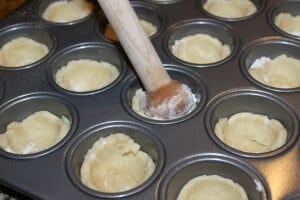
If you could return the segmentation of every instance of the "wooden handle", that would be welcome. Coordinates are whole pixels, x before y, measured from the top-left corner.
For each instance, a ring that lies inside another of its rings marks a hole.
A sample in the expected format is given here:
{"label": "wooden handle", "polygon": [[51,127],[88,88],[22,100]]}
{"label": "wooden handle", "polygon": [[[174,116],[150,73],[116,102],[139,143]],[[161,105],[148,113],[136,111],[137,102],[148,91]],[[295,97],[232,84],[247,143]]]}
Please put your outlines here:
{"label": "wooden handle", "polygon": [[130,4],[129,0],[98,0],[98,1],[108,20],[112,26],[120,42],[131,62],[136,71],[144,86],[147,91],[153,91],[162,86],[170,82],[171,80],[168,74],[164,68],[161,61],[152,44],[149,38],[146,34],[141,26],[138,18],[136,14]]}

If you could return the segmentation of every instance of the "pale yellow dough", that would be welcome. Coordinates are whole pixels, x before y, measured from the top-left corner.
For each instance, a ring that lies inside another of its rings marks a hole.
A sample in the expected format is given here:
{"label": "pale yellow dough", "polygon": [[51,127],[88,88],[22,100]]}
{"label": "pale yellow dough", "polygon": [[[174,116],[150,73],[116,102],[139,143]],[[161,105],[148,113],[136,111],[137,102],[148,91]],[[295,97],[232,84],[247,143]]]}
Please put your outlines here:
{"label": "pale yellow dough", "polygon": [[18,37],[8,42],[4,45],[2,47],[0,50],[0,65],[6,67],[18,67],[28,65],[33,63],[43,58],[49,51],[48,47],[45,45],[29,38],[23,37]]}
{"label": "pale yellow dough", "polygon": [[213,15],[225,18],[239,18],[248,16],[256,12],[257,10],[256,6],[254,5],[252,1],[248,0],[207,0],[205,4],[204,5],[204,9]]}
{"label": "pale yellow dough", "polygon": [[266,57],[262,57],[258,59],[253,63],[249,69],[250,75],[258,81],[266,85],[278,88],[293,88],[300,87],[300,60],[291,57],[287,57],[284,53],[283,55],[278,56],[273,59]]}
{"label": "pale yellow dough", "polygon": [[300,15],[293,16],[289,13],[281,13],[275,17],[275,25],[283,31],[296,36],[300,36]]}
{"label": "pale yellow dough", "polygon": [[181,38],[180,40],[176,40],[172,47],[172,53],[178,58],[184,61],[197,64],[207,64],[217,62],[229,56],[231,52],[230,48],[227,44],[223,45],[218,39],[211,36],[207,34],[196,34]]}
{"label": "pale yellow dough", "polygon": [[115,193],[129,190],[138,186],[148,179],[152,174],[155,168],[155,164],[150,156],[140,150],[140,145],[136,143],[128,136],[122,133],[116,133],[109,136],[100,138],[92,147],[85,156],[84,161],[81,167],[81,182],[92,189],[102,192]]}
{"label": "pale yellow dough", "polygon": [[117,68],[113,65],[107,62],[102,61],[100,62],[92,60],[84,59],[79,60],[73,60],[68,62],[67,65],[58,70],[55,76],[55,80],[58,85],[68,90],[78,92],[83,92],[95,90],[103,88],[111,83],[119,76],[119,72]]}
{"label": "pale yellow dough", "polygon": [[0,147],[6,151],[16,154],[26,154],[39,152],[48,148],[54,145],[64,138],[70,128],[70,123],[68,119],[63,116],[60,118],[53,114],[47,111],[39,111],[29,116],[21,122],[11,122],[7,127],[6,132],[0,134]]}
{"label": "pale yellow dough", "polygon": [[226,178],[216,175],[204,175],[193,178],[187,182],[181,190],[176,200],[248,200],[248,198],[244,188],[237,183],[234,182],[230,179]]}
{"label": "pale yellow dough", "polygon": [[260,153],[269,152],[275,150],[279,148],[285,144],[287,139],[287,131],[283,125],[278,121],[274,119],[270,119],[266,116],[259,114],[255,114],[247,112],[241,112],[233,115],[229,118],[223,118],[219,119],[216,125],[214,130],[218,138],[231,147],[245,152],[252,153]]}
{"label": "pale yellow dough", "polygon": [[50,4],[43,13],[42,15],[43,19],[53,22],[59,23],[63,23],[75,21],[83,18],[89,15],[93,11],[94,7],[94,5],[86,0],[73,0],[71,1],[57,1],[53,3]]}
{"label": "pale yellow dough", "polygon": [[[142,27],[145,32],[149,37],[153,35],[157,32],[157,27],[151,23],[147,21],[141,19],[139,20]],[[110,23],[108,23],[105,29],[104,35],[106,35],[104,36],[111,40],[118,41],[118,39]]]}

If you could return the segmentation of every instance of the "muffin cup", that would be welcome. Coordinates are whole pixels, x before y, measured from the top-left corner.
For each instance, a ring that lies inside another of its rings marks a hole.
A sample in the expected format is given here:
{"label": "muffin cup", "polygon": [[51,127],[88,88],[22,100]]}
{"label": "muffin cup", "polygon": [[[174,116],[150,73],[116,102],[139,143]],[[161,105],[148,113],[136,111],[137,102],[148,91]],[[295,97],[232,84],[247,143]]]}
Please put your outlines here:
{"label": "muffin cup", "polygon": [[[210,104],[205,116],[205,122],[206,128],[208,132],[211,137],[219,146],[228,151],[234,154],[246,157],[258,158],[262,158],[274,156],[284,152],[292,146],[298,137],[299,133],[299,129],[298,120],[296,115],[293,111],[287,104],[277,97],[269,93],[256,90],[252,89],[238,89],[240,90],[228,91],[214,99]],[[267,116],[271,119],[277,119],[287,130],[287,140],[285,144],[281,147],[273,151],[268,152],[264,153],[251,153],[240,151],[229,146],[220,140],[216,135],[214,131],[214,127],[219,119],[229,117],[240,112],[249,112],[257,114],[261,114]]]}
{"label": "muffin cup", "polygon": [[28,65],[16,67],[10,67],[0,66],[0,70],[15,70],[26,69],[37,65],[46,60],[53,52],[57,45],[57,40],[55,35],[45,26],[40,24],[34,23],[20,23],[22,24],[17,24],[7,27],[3,28],[5,29],[0,30],[0,48],[8,42],[19,37],[24,37],[29,38],[45,45],[48,47],[49,51],[44,57],[37,61]]}
{"label": "muffin cup", "polygon": [[[164,37],[163,41],[164,49],[169,56],[177,62],[186,65],[194,67],[209,67],[221,65],[231,59],[236,53],[239,48],[240,41],[238,36],[231,28],[224,24],[215,20],[203,19],[192,19],[190,20],[186,20],[176,24],[172,25],[167,31]],[[228,45],[231,51],[229,55],[225,58],[219,61],[211,63],[205,64],[200,64],[188,62],[182,60],[173,55],[172,51],[172,47],[176,40],[180,40],[184,37],[194,35],[199,33],[202,34],[207,34],[218,39],[224,45]]]}
{"label": "muffin cup", "polygon": [[285,31],[281,29],[276,25],[275,24],[275,20],[276,16],[280,14],[282,12],[290,13],[292,15],[297,16],[295,15],[300,15],[300,2],[296,0],[284,0],[286,1],[281,0],[281,1],[273,5],[270,9],[267,14],[268,16],[268,20],[273,29],[284,36],[300,40],[300,36],[295,35],[288,33]]}
{"label": "muffin cup", "polygon": [[[164,157],[164,151],[159,139],[155,135],[152,130],[135,123],[123,121],[117,121],[113,122],[107,122],[96,126],[91,128],[83,133],[74,141],[67,154],[66,167],[67,172],[69,176],[72,181],[79,189],[88,194],[94,196],[101,198],[119,198],[128,196],[133,195],[144,190],[151,184],[155,181],[157,177],[160,173],[162,169],[165,158]],[[80,179],[80,169],[83,162],[86,154],[96,141],[98,141],[101,137],[105,137],[115,133],[123,133],[127,135],[131,138],[138,144],[141,146],[141,151],[145,152],[151,157],[155,164],[155,169],[152,175],[144,182],[138,186],[134,188],[127,191],[122,192],[112,193],[100,192],[89,188],[82,183]]]}
{"label": "muffin cup", "polygon": [[262,83],[258,81],[250,75],[248,71],[252,64],[258,59],[262,57],[268,57],[272,59],[280,55],[285,54],[289,57],[292,57],[296,59],[300,60],[300,56],[299,54],[300,48],[300,44],[292,40],[286,38],[278,37],[269,37],[267,38],[262,38],[258,40],[252,42],[245,47],[242,52],[240,59],[240,66],[243,73],[249,80],[260,87],[270,90],[278,92],[300,92],[300,87],[296,88],[276,88]]}
{"label": "muffin cup", "polygon": [[175,119],[169,120],[161,120],[153,119],[146,117],[142,116],[134,111],[132,108],[132,98],[135,94],[136,90],[141,88],[145,91],[140,80],[136,76],[132,76],[125,80],[125,83],[122,88],[121,95],[121,99],[123,106],[128,113],[140,120],[151,123],[158,124],[169,124],[178,123],[187,120],[197,114],[204,106],[206,102],[207,96],[206,88],[204,83],[198,75],[191,71],[186,69],[181,68],[177,66],[171,65],[166,65],[165,67],[171,77],[171,79],[178,80],[190,87],[195,96],[198,101],[195,109],[188,113],[182,116]]}
{"label": "muffin cup", "polygon": [[250,15],[243,17],[233,18],[229,18],[218,16],[215,15],[211,13],[204,9],[204,4],[209,0],[197,0],[197,2],[201,11],[205,13],[210,17],[215,18],[215,19],[225,21],[232,22],[246,20],[254,17],[260,13],[261,13],[264,8],[265,8],[267,0],[249,0],[256,6],[257,10],[257,11]]}
{"label": "muffin cup", "polygon": [[267,185],[262,177],[250,166],[246,163],[242,162],[237,159],[229,157],[216,154],[204,154],[188,158],[177,163],[169,170],[167,174],[163,176],[157,187],[157,200],[175,200],[183,187],[189,180],[198,176],[205,175],[218,175],[222,177],[230,179],[242,186],[245,190],[249,199],[250,200],[267,200],[272,199]]}
{"label": "muffin cup", "polygon": [[[117,84],[121,80],[124,75],[126,71],[127,66],[125,61],[121,55],[117,50],[117,49],[110,45],[98,43],[83,43],[74,45],[67,48],[57,53],[49,63],[48,65],[47,72],[49,82],[57,89],[64,93],[76,95],[87,95],[99,93],[107,90],[111,88]],[[98,61],[98,62],[103,61],[107,62],[113,65],[117,68],[119,72],[119,76],[111,83],[104,87],[95,90],[83,92],[70,91],[59,86],[55,81],[55,76],[57,72],[61,67],[65,66],[69,61],[76,60],[80,59],[86,59]]]}
{"label": "muffin cup", "polygon": [[51,3],[58,2],[62,0],[40,0],[38,1],[37,2],[35,12],[38,13],[38,14],[40,18],[43,22],[48,24],[51,25],[59,26],[74,25],[78,23],[84,22],[85,21],[90,18],[91,18],[91,16],[95,14],[99,8],[98,9],[98,5],[96,2],[90,1],[89,2],[93,3],[94,7],[94,10],[88,15],[80,19],[71,21],[69,22],[62,22],[64,23],[59,22],[55,22],[47,20],[42,17],[44,12]]}
{"label": "muffin cup", "polygon": [[[133,8],[139,19],[144,20],[156,26],[157,30],[154,34],[149,37],[151,39],[155,38],[157,36],[165,29],[166,25],[166,18],[161,12],[159,7],[155,5],[143,2],[133,1],[130,2]],[[105,34],[105,30],[108,23],[109,23],[105,16],[106,15],[102,12],[98,13],[98,18],[95,23],[95,29],[97,34],[103,39],[110,42],[119,44],[119,41],[112,40],[106,37]]]}
{"label": "muffin cup", "polygon": [[40,156],[44,156],[54,151],[63,145],[66,141],[70,139],[75,130],[77,126],[78,120],[77,112],[73,106],[73,105],[68,102],[60,96],[49,93],[43,93],[34,93],[28,94],[21,96],[9,101],[5,104],[1,106],[0,111],[0,120],[1,124],[0,128],[0,132],[3,133],[6,131],[8,124],[14,121],[21,121],[30,115],[38,111],[46,110],[54,114],[59,117],[64,116],[69,120],[71,125],[70,129],[64,138],[56,144],[46,149],[36,153],[26,154],[15,154],[7,152],[0,148],[0,155],[6,156],[10,158],[21,159],[35,158]]}

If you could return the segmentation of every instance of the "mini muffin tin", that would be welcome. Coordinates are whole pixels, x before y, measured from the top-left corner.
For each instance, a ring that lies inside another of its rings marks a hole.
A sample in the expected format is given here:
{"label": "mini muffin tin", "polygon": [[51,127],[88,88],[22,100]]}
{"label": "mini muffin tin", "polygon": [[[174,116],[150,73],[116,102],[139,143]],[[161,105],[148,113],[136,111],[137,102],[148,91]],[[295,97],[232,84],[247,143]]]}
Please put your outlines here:
{"label": "mini muffin tin", "polygon": [[[29,37],[47,45],[50,51],[43,59],[30,65],[14,68],[0,67],[0,128],[2,134],[9,122],[22,119],[38,110],[47,110],[59,116],[64,115],[71,121],[71,128],[66,137],[56,145],[42,152],[25,155],[16,155],[0,150],[0,185],[31,199],[59,200],[68,199],[127,199],[138,200],[143,199],[174,200],[185,183],[195,176],[214,174],[228,178],[244,187],[250,200],[291,200],[300,199],[300,151],[299,128],[300,106],[300,88],[284,89],[273,88],[259,83],[248,74],[247,70],[256,59],[262,56],[275,57],[283,53],[299,59],[300,38],[283,32],[274,26],[273,19],[281,11],[290,11],[294,14],[299,14],[300,2],[295,0],[253,0],[259,11],[245,18],[231,19],[216,17],[206,12],[202,7],[206,0],[135,0],[131,2],[139,17],[155,24],[159,31],[150,37],[167,71],[173,79],[177,79],[189,85],[199,102],[194,110],[188,114],[177,119],[164,121],[144,118],[131,110],[131,99],[135,91],[142,86],[119,42],[106,39],[103,33],[108,22],[96,2],[94,12],[85,18],[73,22],[56,24],[42,19],[41,15],[43,11],[53,0],[28,0],[24,5],[0,21],[0,47],[11,39],[21,36]],[[141,145],[141,150],[149,154],[157,165],[153,175],[141,185],[128,191],[117,193],[105,193],[92,190],[83,185],[80,180],[80,167],[86,153],[95,141],[116,132],[122,132],[128,135]],[[268,153],[254,154],[242,152],[227,146],[215,136],[213,130],[218,118],[227,117],[238,112],[250,112],[262,114],[278,120],[286,127],[288,134],[287,143],[279,149]],[[53,76],[58,69],[72,59],[92,59],[108,61],[119,69],[120,75],[112,84],[99,90],[88,92],[71,92],[56,85]],[[232,53],[222,61],[205,65],[199,65],[182,61],[173,56],[169,49],[176,39],[195,33],[205,33],[210,34],[229,46]]]}

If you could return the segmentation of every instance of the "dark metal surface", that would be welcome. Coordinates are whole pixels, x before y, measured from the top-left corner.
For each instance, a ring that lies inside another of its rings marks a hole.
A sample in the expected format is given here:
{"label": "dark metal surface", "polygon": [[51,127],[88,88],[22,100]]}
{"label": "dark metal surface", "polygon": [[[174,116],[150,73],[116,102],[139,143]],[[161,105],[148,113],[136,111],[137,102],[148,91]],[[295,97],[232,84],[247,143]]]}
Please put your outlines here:
{"label": "dark metal surface", "polygon": [[[172,78],[181,79],[191,87],[198,97],[202,98],[197,108],[188,115],[173,121],[160,122],[145,119],[133,113],[130,108],[130,99],[135,89],[141,86],[126,56],[117,42],[110,41],[104,37],[104,28],[107,22],[99,7],[92,15],[76,22],[57,25],[43,20],[40,15],[45,7],[54,0],[32,0],[26,2],[21,8],[0,21],[0,46],[17,35],[26,35],[43,42],[52,49],[48,56],[38,62],[31,65],[14,69],[0,68],[0,130],[4,131],[9,121],[21,119],[29,113],[41,109],[47,109],[55,113],[66,115],[72,122],[72,129],[66,138],[54,147],[40,153],[23,156],[16,156],[0,150],[0,184],[32,199],[59,200],[103,199],[108,198],[114,199],[147,200],[151,199],[170,200],[175,198],[181,186],[191,177],[204,174],[218,174],[232,179],[243,186],[251,200],[280,200],[297,199],[300,195],[300,151],[299,128],[300,106],[300,88],[285,90],[276,89],[264,86],[249,77],[246,70],[254,59],[264,55],[273,57],[284,53],[299,58],[300,38],[285,34],[278,30],[271,24],[275,14],[280,10],[290,9],[294,13],[300,14],[299,1],[257,0],[253,2],[258,6],[258,13],[241,20],[228,20],[213,17],[202,9],[203,0],[181,0],[162,2],[151,0],[141,0],[131,1],[139,16],[159,26],[159,32],[150,38]],[[106,135],[115,131],[127,133],[140,143],[143,150],[149,153],[156,162],[157,166],[153,176],[142,185],[127,192],[112,195],[92,191],[81,184],[78,177],[79,169],[85,152],[98,137]],[[212,129],[217,119],[238,111],[258,112],[278,119],[288,128],[288,143],[281,148],[273,152],[258,155],[246,154],[227,147],[213,135]],[[52,74],[60,65],[75,57],[92,58],[98,57],[99,51],[103,58],[115,63],[122,72],[120,78],[107,88],[92,93],[75,94],[60,88],[53,83]],[[212,33],[231,46],[232,54],[224,61],[198,67],[189,63],[182,62],[170,55],[170,44],[179,37],[196,31]],[[288,2],[287,6],[280,7],[284,2]]]}

